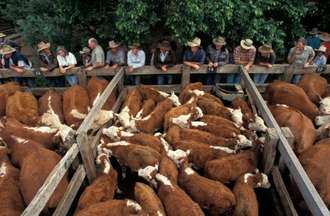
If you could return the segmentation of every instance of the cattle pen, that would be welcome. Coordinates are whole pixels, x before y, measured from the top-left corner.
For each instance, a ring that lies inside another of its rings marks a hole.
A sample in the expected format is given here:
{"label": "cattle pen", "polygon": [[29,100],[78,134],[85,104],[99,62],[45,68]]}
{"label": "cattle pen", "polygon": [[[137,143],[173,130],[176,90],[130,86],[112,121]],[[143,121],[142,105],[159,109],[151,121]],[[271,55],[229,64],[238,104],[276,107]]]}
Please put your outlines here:
{"label": "cattle pen", "polygon": [[[113,76],[111,81],[93,107],[77,131],[76,137],[70,148],[61,160],[49,175],[44,184],[39,190],[32,202],[28,205],[22,215],[39,215],[43,209],[58,184],[70,167],[74,167],[74,172],[67,190],[53,215],[67,215],[76,196],[86,177],[90,183],[95,179],[96,175],[95,156],[96,158],[96,146],[99,142],[101,134],[101,130],[95,131],[91,131],[91,126],[97,113],[99,112],[107,99],[113,91],[117,91],[119,94],[112,111],[117,112],[122,104],[128,89],[133,87],[124,85],[124,77],[135,75],[146,76],[152,76],[162,73],[153,67],[147,66],[138,70],[133,74],[125,74],[125,67],[115,71],[111,70],[101,69],[89,72],[86,72],[79,68],[71,72],[78,75],[80,85],[85,86],[88,77],[97,76]],[[264,149],[262,160],[263,171],[267,174],[271,174],[273,181],[273,188],[279,196],[279,201],[282,206],[282,213],[285,215],[298,215],[296,208],[289,194],[287,187],[284,182],[282,176],[279,166],[283,166],[287,167],[290,174],[293,178],[310,211],[314,215],[330,215],[329,211],[317,192],[291,148],[292,143],[294,138],[288,129],[279,127],[259,92],[264,90],[265,84],[256,86],[253,82],[249,75],[242,67],[235,65],[227,65],[216,72],[222,74],[241,73],[241,81],[240,86],[235,86],[239,94],[243,90],[247,95],[253,110],[262,116],[268,128],[267,133],[267,144]],[[204,66],[199,70],[194,71],[181,65],[177,65],[167,73],[181,77],[181,84],[159,86],[155,85],[151,86],[166,92],[174,91],[180,92],[181,87],[189,83],[192,76],[199,74],[205,74],[206,70]],[[265,69],[261,67],[254,67],[251,73],[265,73],[277,76],[283,76],[285,80],[289,80],[292,74],[312,73],[310,69],[298,70],[293,69],[293,73],[287,76],[285,71],[292,70],[288,65],[274,65],[273,69]],[[7,78],[17,76],[13,73],[8,73],[8,70],[0,70],[0,78]],[[215,93],[221,87],[225,87],[228,85],[223,83],[215,86],[205,86],[205,90],[215,90]],[[32,90],[33,94],[40,95],[48,89],[46,88],[37,88]],[[35,71],[28,71],[23,77],[35,77]],[[62,76],[57,72],[48,76]],[[63,87],[57,90],[63,91]],[[82,163],[79,163],[80,156]]]}

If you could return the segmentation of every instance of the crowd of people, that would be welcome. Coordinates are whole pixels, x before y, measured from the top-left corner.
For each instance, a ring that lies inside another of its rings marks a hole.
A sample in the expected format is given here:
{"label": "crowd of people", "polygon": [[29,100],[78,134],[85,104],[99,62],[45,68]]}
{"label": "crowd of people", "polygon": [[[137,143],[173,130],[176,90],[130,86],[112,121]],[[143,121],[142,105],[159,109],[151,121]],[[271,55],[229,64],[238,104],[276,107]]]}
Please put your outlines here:
{"label": "crowd of people", "polygon": [[[207,85],[220,82],[220,75],[215,73],[218,68],[226,64],[237,64],[243,66],[248,72],[254,64],[268,68],[272,67],[276,60],[276,55],[271,44],[262,44],[257,50],[252,40],[247,38],[241,40],[239,45],[233,49],[232,53],[229,52],[226,41],[224,37],[219,36],[213,39],[211,44],[204,50],[201,44],[201,39],[197,37],[186,43],[187,47],[183,54],[182,63],[188,67],[198,70],[204,64],[208,65]],[[135,70],[142,67],[146,64],[146,54],[139,43],[135,42],[129,46],[129,50],[119,42],[113,40],[108,43],[108,50],[106,54],[95,38],[88,39],[88,47],[84,47],[80,52],[82,63],[82,67],[87,71],[102,67],[114,69],[121,66],[127,66],[127,73],[131,73]],[[300,67],[308,67],[312,65],[317,67],[317,72],[323,72],[326,68],[327,58],[330,54],[330,34],[319,32],[317,28],[313,28],[305,38],[300,38],[295,42],[295,46],[290,49],[287,59],[289,64]],[[72,86],[78,83],[77,76],[66,73],[77,65],[77,60],[74,54],[70,52],[63,46],[58,46],[56,50],[56,54],[51,51],[51,44],[42,40],[37,46],[37,51],[39,55],[40,65],[40,71],[44,74],[51,72],[57,68],[64,76],[68,84]],[[173,83],[173,75],[167,74],[168,69],[181,62],[177,62],[177,56],[170,40],[164,39],[158,43],[157,48],[153,50],[149,63],[165,73],[157,76],[157,81],[159,85]],[[26,70],[32,68],[32,64],[20,51],[20,47],[13,41],[6,39],[6,34],[0,33],[0,68],[6,68],[14,70],[18,74],[22,74]],[[240,74],[231,74],[226,76],[227,83],[238,83],[240,80]],[[267,78],[268,74],[254,74],[254,82],[259,84],[265,82]],[[129,76],[130,82],[136,85],[141,83],[141,76]],[[59,86],[63,85],[63,81],[55,77],[52,82],[55,86]],[[301,76],[295,74],[292,82],[297,83]],[[22,82],[21,78],[18,76],[15,81]],[[31,78],[29,85],[33,85]]]}

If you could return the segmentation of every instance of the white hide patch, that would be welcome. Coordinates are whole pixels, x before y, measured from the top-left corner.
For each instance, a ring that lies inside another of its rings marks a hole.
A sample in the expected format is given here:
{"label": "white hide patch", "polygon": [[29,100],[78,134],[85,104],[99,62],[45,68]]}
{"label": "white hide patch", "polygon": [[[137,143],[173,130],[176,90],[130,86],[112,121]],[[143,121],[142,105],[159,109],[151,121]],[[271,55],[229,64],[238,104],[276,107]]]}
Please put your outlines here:
{"label": "white hide patch", "polygon": [[223,151],[229,154],[235,154],[236,152],[236,151],[231,149],[227,147],[217,146],[210,146],[208,147],[216,150],[218,150]]}
{"label": "white hide patch", "polygon": [[195,97],[191,97],[186,103],[186,104],[190,104],[194,102],[196,99]]}
{"label": "white hide patch", "polygon": [[289,108],[289,106],[285,104],[276,104],[276,106],[285,107],[285,108]]}
{"label": "white hide patch", "polygon": [[170,96],[169,94],[163,91],[157,91],[160,95],[166,98]]}
{"label": "white hide patch", "polygon": [[131,119],[130,117],[129,110],[128,106],[125,106],[117,116],[122,126],[125,128],[129,127],[130,119]]}
{"label": "white hide patch", "polygon": [[192,93],[196,96],[203,96],[205,93],[206,92],[196,89],[192,90],[189,90],[189,93]]}
{"label": "white hide patch", "polygon": [[150,174],[157,172],[158,170],[158,164],[155,164],[155,166],[149,166],[151,165],[144,167],[146,168],[140,169],[138,171],[138,176],[142,177],[148,181],[151,181],[153,178],[154,177]]}
{"label": "white hide patch", "polygon": [[181,104],[179,100],[179,98],[172,90],[171,95],[171,96],[167,98],[170,99],[175,106],[180,106]]}
{"label": "white hide patch", "polygon": [[157,214],[157,216],[164,216],[158,209]]}
{"label": "white hide patch", "polygon": [[192,127],[200,127],[207,126],[207,123],[206,123],[202,121],[192,121],[191,123]]}
{"label": "white hide patch", "polygon": [[173,188],[173,186],[169,179],[165,176],[158,173],[157,173],[155,177],[156,179],[157,180],[162,183],[162,184],[166,186],[171,186],[169,187]]}
{"label": "white hide patch", "polygon": [[106,144],[108,147],[121,146],[127,146],[131,144],[125,141],[117,141],[119,142],[115,142]]}
{"label": "white hide patch", "polygon": [[238,125],[241,126],[243,123],[243,112],[242,114],[241,109],[235,109],[227,108],[231,113],[231,117],[234,122]]}
{"label": "white hide patch", "polygon": [[182,149],[178,149],[174,151],[173,150],[169,150],[167,153],[168,157],[174,162],[175,162],[178,167],[180,166],[180,161],[188,156],[190,152],[190,150],[186,151],[180,150]]}
{"label": "white hide patch", "polygon": [[250,147],[252,147],[252,141],[246,138],[248,137],[245,136],[240,134],[236,137],[238,137],[237,143],[239,148]]}
{"label": "white hide patch", "polygon": [[314,120],[316,125],[319,126],[326,125],[324,124],[329,124],[330,122],[330,115],[325,115],[321,116],[316,116]]}
{"label": "white hide patch", "polygon": [[87,115],[79,112],[77,109],[73,109],[73,111],[72,109],[70,113],[74,118],[78,119],[82,119],[86,118]]}
{"label": "white hide patch", "polygon": [[143,109],[141,109],[136,115],[135,119],[138,120],[142,119],[142,117]]}
{"label": "white hide patch", "polygon": [[266,174],[262,173],[261,176],[262,174],[262,178],[261,182],[259,182],[257,183],[257,187],[264,188],[269,188],[271,186],[269,180],[268,181],[268,176]]}
{"label": "white hide patch", "polygon": [[52,128],[44,126],[38,127],[28,127],[24,126],[23,128],[37,132],[44,133],[56,133],[57,131],[57,129]]}
{"label": "white hide patch", "polygon": [[330,114],[330,97],[327,97],[323,98],[320,102],[320,104],[319,109],[322,114]]}
{"label": "white hide patch", "polygon": [[150,119],[151,118],[151,114],[153,113],[150,113],[149,115],[141,119],[141,121],[145,121]]}
{"label": "white hide patch", "polygon": [[104,128],[102,131],[103,134],[107,136],[111,139],[115,141],[119,141],[120,139],[120,130],[121,132],[122,128],[116,126],[112,126],[108,128]]}
{"label": "white hide patch", "polygon": [[184,169],[184,172],[188,175],[193,175],[195,173],[194,170],[189,167],[188,167]]}
{"label": "white hide patch", "polygon": [[181,115],[177,117],[171,119],[171,121],[172,123],[177,125],[182,128],[188,128],[189,126],[189,121],[192,115],[190,112],[189,114],[185,115]]}
{"label": "white hide patch", "polygon": [[267,128],[265,124],[263,119],[261,117],[256,114],[255,115],[255,122],[251,123],[250,122],[248,126],[250,130],[252,130],[260,132],[266,132]]}
{"label": "white hide patch", "polygon": [[244,175],[244,183],[248,183],[248,178],[256,176],[255,175],[251,173],[247,173],[245,174]]}
{"label": "white hide patch", "polygon": [[162,137],[161,136],[159,137],[162,145],[165,151],[166,152],[167,152],[172,149],[168,142]]}
{"label": "white hide patch", "polygon": [[95,119],[92,125],[92,128],[98,128],[102,126],[108,122],[112,119],[114,118],[114,113],[113,111],[103,110],[99,110],[101,111],[97,114]]}
{"label": "white hide patch", "polygon": [[20,144],[24,144],[28,142],[28,140],[15,136],[11,136],[16,142]]}
{"label": "white hide patch", "polygon": [[[111,150],[110,150],[106,148],[101,148],[102,144],[98,146],[98,155],[96,159],[96,163],[98,164],[102,164],[103,161],[104,167],[103,173],[108,174],[109,174],[111,167],[110,161],[109,158],[112,153]],[[102,162],[101,159],[102,157],[106,157],[105,158]]]}
{"label": "white hide patch", "polygon": [[203,112],[201,108],[197,106],[196,108],[197,114],[197,119],[202,118],[204,116]]}
{"label": "white hide patch", "polygon": [[127,200],[127,205],[126,203],[127,207],[131,207],[132,208],[136,211],[141,211],[142,209],[142,207],[136,202],[132,200]]}
{"label": "white hide patch", "polygon": [[7,173],[7,166],[5,162],[3,162],[0,167],[0,178],[5,176]]}

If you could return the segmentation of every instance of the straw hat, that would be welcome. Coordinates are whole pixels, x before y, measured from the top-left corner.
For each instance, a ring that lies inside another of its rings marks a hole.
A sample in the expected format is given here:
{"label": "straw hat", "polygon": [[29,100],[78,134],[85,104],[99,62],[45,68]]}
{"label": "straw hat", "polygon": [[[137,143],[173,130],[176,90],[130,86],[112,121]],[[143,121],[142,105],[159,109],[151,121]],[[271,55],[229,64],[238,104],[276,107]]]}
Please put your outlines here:
{"label": "straw hat", "polygon": [[264,44],[258,48],[258,51],[261,53],[273,53],[274,52],[271,45],[267,44]]}
{"label": "straw hat", "polygon": [[319,28],[312,28],[312,30],[308,33],[312,35],[316,35],[320,33],[321,32],[317,29]]}
{"label": "straw hat", "polygon": [[224,38],[220,36],[218,37],[213,39],[213,44],[215,45],[222,46],[226,45],[226,43],[225,38]]}
{"label": "straw hat", "polygon": [[16,49],[8,45],[4,45],[0,50],[0,54],[4,55],[12,53],[16,51]]}
{"label": "straw hat", "polygon": [[80,51],[78,52],[81,54],[85,54],[90,53],[91,50],[87,47],[85,47]]}
{"label": "straw hat", "polygon": [[166,50],[170,50],[171,48],[170,42],[165,40],[161,42],[158,46],[158,48],[161,48]]}
{"label": "straw hat", "polygon": [[46,43],[42,41],[38,43],[37,46],[38,49],[36,50],[39,52],[45,49],[49,49],[50,47],[50,43]]}
{"label": "straw hat", "polygon": [[197,37],[195,37],[192,41],[188,41],[187,44],[188,46],[193,47],[199,47],[201,44],[201,39]]}
{"label": "straw hat", "polygon": [[136,48],[140,48],[140,43],[134,42],[136,43],[134,43],[128,47],[131,49]]}
{"label": "straw hat", "polygon": [[113,40],[109,42],[109,47],[110,49],[119,47],[121,44],[119,43],[117,43]]}
{"label": "straw hat", "polygon": [[323,32],[320,36],[320,38],[321,40],[326,42],[330,41],[330,37],[329,33],[325,32]]}
{"label": "straw hat", "polygon": [[241,40],[240,44],[242,48],[247,50],[251,49],[253,45],[253,41],[250,39],[244,39],[242,40]]}
{"label": "straw hat", "polygon": [[318,48],[320,49],[315,49],[315,51],[322,52],[324,52],[325,53],[327,49],[324,45],[323,45]]}
{"label": "straw hat", "polygon": [[0,33],[0,38],[6,37],[7,35],[1,32]]}

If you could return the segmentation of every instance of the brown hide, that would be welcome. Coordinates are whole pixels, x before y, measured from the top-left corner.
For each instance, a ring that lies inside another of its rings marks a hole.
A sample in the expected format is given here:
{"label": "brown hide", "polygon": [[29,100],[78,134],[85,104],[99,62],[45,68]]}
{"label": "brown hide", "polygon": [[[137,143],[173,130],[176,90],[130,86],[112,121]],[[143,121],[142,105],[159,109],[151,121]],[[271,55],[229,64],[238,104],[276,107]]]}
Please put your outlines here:
{"label": "brown hide", "polygon": [[268,103],[272,105],[281,104],[285,104],[299,110],[312,120],[316,117],[319,113],[317,106],[310,100],[302,88],[290,83],[280,81],[276,81],[267,86],[265,94],[265,98],[268,102]]}
{"label": "brown hide", "polygon": [[195,127],[193,125],[192,128],[193,128],[205,131],[214,134],[214,135],[226,138],[231,138],[236,137],[239,133],[240,135],[240,129],[236,127],[234,123],[224,118],[218,116],[210,115],[205,115],[198,121],[202,121],[208,125],[199,125]]}
{"label": "brown hide", "polygon": [[330,206],[330,187],[329,189],[330,181],[330,175],[329,171],[330,163],[330,139],[325,139],[318,142],[314,145],[299,155],[299,159],[307,174],[323,200],[328,207]]}
{"label": "brown hide", "polygon": [[198,142],[205,143],[210,145],[219,146],[232,147],[233,149],[236,144],[237,144],[236,139],[229,139],[221,137],[216,136],[210,133],[196,129],[194,129],[180,128],[176,126],[172,126],[167,132],[166,135],[166,139],[169,143],[174,144],[179,141],[182,140],[192,140]]}
{"label": "brown hide", "polygon": [[53,90],[49,90],[40,98],[39,99],[39,113],[41,117],[44,113],[47,113],[51,108],[59,118],[62,124],[64,122],[63,107],[62,99],[62,95],[57,92]]}
{"label": "brown hide", "polygon": [[190,83],[185,86],[181,92],[179,96],[179,101],[180,99],[181,104],[184,104],[189,101],[193,94],[189,91],[197,89],[198,90],[202,90],[203,84],[201,82],[197,82],[195,83]]}
{"label": "brown hide", "polygon": [[177,216],[181,215],[198,216],[203,216],[204,214],[198,204],[193,201],[180,187],[175,184],[172,184],[172,187],[165,185],[161,183],[158,190],[158,195],[162,202],[165,208],[167,216]]}
{"label": "brown hide", "polygon": [[[208,209],[212,212],[216,212],[222,214],[230,210],[235,204],[235,197],[233,193],[225,185],[220,182],[209,179],[199,175],[190,168],[180,168],[179,177],[178,179],[180,187],[184,189],[187,194],[196,202],[201,206]],[[185,171],[191,171],[192,173],[187,172]]]}
{"label": "brown hide", "polygon": [[252,151],[246,151],[235,155],[231,155],[223,158],[213,160],[206,162],[204,169],[206,176],[214,180],[217,180],[223,183],[227,183],[229,182],[236,181],[238,177],[248,172],[252,172],[256,169],[257,163],[256,153]]}
{"label": "brown hide", "polygon": [[6,106],[8,97],[15,93],[16,91],[20,91],[21,88],[17,83],[13,82],[7,82],[7,83],[0,85],[0,117],[5,115],[6,113]]}
{"label": "brown hide", "polygon": [[30,93],[26,92],[15,91],[17,92],[8,98],[6,106],[6,116],[9,118],[14,118],[23,123],[30,126],[35,126],[39,122],[38,107],[38,103],[37,99]]}
{"label": "brown hide", "polygon": [[298,86],[302,88],[313,103],[318,104],[320,100],[326,93],[327,88],[327,84],[328,84],[326,79],[320,76],[321,75],[316,73],[312,73],[310,74],[305,74],[300,81],[298,85]]}
{"label": "brown hide", "polygon": [[[107,80],[95,77],[92,77],[88,82],[87,86],[88,96],[89,94],[90,107],[93,107],[93,103],[94,103],[96,98],[98,94],[101,95],[107,86],[109,82]],[[111,110],[116,101],[116,96],[114,92],[112,92],[112,93],[108,98],[105,103],[102,109],[105,110]]]}
{"label": "brown hide", "polygon": [[128,137],[122,137],[122,140],[124,140],[128,142],[140,145],[149,147],[155,150],[159,153],[162,154],[166,154],[166,153],[160,140],[159,137],[154,136],[154,135],[143,133],[137,133],[132,136]]}
{"label": "brown hide", "polygon": [[244,127],[248,128],[249,123],[254,122],[254,116],[252,110],[247,102],[240,97],[236,97],[232,102],[232,105],[234,109],[240,109],[243,115],[243,117]]}
{"label": "brown hide", "polygon": [[231,112],[224,106],[214,102],[213,101],[202,97],[198,99],[197,104],[202,110],[204,114],[213,115],[219,116],[225,118],[229,120],[231,120]]}
{"label": "brown hide", "polygon": [[155,193],[152,188],[145,184],[138,182],[135,185],[134,192],[135,200],[140,204],[143,209],[149,216],[153,216],[166,215],[165,212],[163,205],[159,198]]}
{"label": "brown hide", "polygon": [[171,100],[170,99],[166,99],[161,102],[157,104],[156,108],[144,119],[138,120],[136,122],[136,126],[139,131],[147,133],[153,133],[157,130],[161,128],[162,128],[165,114],[172,108],[173,104]]}
{"label": "brown hide", "polygon": [[175,145],[175,149],[180,149],[185,151],[190,150],[190,152],[188,156],[189,160],[189,162],[193,163],[194,165],[195,166],[202,169],[207,161],[224,157],[231,155],[221,150],[219,150],[212,148],[208,144],[194,141],[192,140],[180,140],[173,145]]}
{"label": "brown hide", "polygon": [[139,88],[135,88],[131,90],[130,90],[127,95],[124,103],[122,107],[123,108],[127,106],[129,109],[130,114],[135,117],[137,113],[141,110],[142,104],[143,99],[142,98],[141,94],[138,89]]}
{"label": "brown hide", "polygon": [[156,106],[156,105],[155,101],[151,99],[146,99],[148,100],[144,100],[143,104],[141,110],[142,108],[142,112],[141,116],[142,118],[148,115],[153,111]]}
{"label": "brown hide", "polygon": [[161,159],[161,155],[156,151],[150,147],[133,144],[129,143],[128,146],[121,146],[123,145],[115,146],[107,146],[112,152],[114,157],[119,161],[121,165],[127,166],[133,170],[133,171],[137,171],[142,168],[144,168],[147,166],[153,166],[156,164],[160,165],[159,164]]}
{"label": "brown hide", "polygon": [[35,128],[29,127],[12,118],[8,118],[5,122],[5,126],[4,131],[8,133],[9,134],[20,137],[24,139],[31,140],[35,141],[43,145],[45,148],[52,149],[54,148],[53,142],[55,138],[55,136],[57,132],[56,130],[52,130],[55,131],[51,133],[35,131]]}
{"label": "brown hide", "polygon": [[127,200],[109,200],[109,201],[97,203],[86,208],[80,211],[75,215],[78,216],[148,216],[141,210],[137,210],[132,206],[128,206],[127,204]]}
{"label": "brown hide", "polygon": [[86,188],[80,198],[78,204],[77,211],[79,211],[92,205],[98,203],[110,200],[114,198],[115,192],[117,188],[117,173],[112,167],[109,174],[103,174],[95,179],[90,186],[86,187]]}
{"label": "brown hide", "polygon": [[178,170],[176,165],[171,159],[166,156],[167,157],[163,157],[159,166],[159,173],[164,176],[168,178],[173,184],[177,184],[178,174]]}
{"label": "brown hide", "polygon": [[244,175],[242,175],[236,182],[233,191],[236,197],[236,201],[237,201],[234,211],[233,215],[236,216],[242,216],[240,215],[249,216],[258,216],[259,214],[258,201],[254,190],[254,186],[250,183],[249,182],[245,183],[244,180]]}
{"label": "brown hide", "polygon": [[289,127],[295,138],[294,151],[299,154],[314,144],[317,136],[317,132],[314,127],[313,122],[302,113],[296,109],[290,107],[278,105],[276,106],[270,106],[270,110],[278,123],[281,127]]}
{"label": "brown hide", "polygon": [[[39,147],[37,151],[33,151],[25,157],[21,166],[20,177],[19,183],[21,192],[25,202],[28,205],[32,200],[45,181],[48,176],[57,164],[62,158],[56,153],[52,151]],[[65,175],[57,187],[47,203],[45,208],[55,208],[61,199],[65,192],[68,185],[67,175]]]}
{"label": "brown hide", "polygon": [[159,93],[156,89],[149,87],[148,87],[144,85],[141,85],[137,87],[137,88],[141,94],[141,95],[144,101],[145,100],[151,99],[157,103],[158,103],[166,99],[166,97],[165,97]]}
{"label": "brown hide", "polygon": [[80,125],[82,123],[83,119],[79,118],[75,118],[71,113],[72,110],[76,110],[80,113],[82,114],[86,114],[88,113],[89,101],[88,94],[86,90],[82,87],[78,85],[75,85],[66,90],[63,94],[63,111],[66,124],[73,127],[75,129],[77,129]]}

